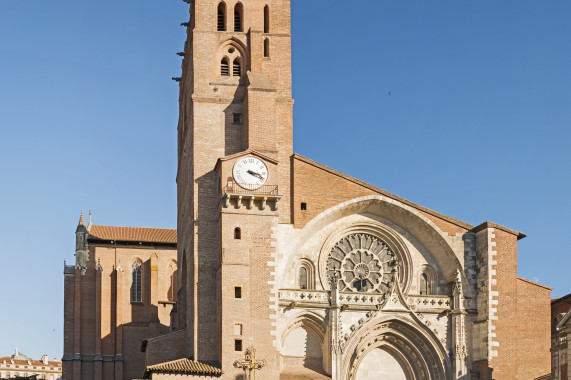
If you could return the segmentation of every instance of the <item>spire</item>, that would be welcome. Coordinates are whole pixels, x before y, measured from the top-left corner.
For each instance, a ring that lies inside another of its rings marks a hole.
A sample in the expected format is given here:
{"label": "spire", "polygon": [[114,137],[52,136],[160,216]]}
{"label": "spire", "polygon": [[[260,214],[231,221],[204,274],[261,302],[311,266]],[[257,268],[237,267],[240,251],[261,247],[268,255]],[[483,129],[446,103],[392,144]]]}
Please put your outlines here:
{"label": "spire", "polygon": [[81,232],[87,232],[87,229],[85,225],[85,221],[84,219],[83,212],[81,209],[81,212],[78,224],[76,231],[76,233]]}
{"label": "spire", "polygon": [[83,215],[83,211],[81,210],[80,218],[78,223],[78,227],[81,226],[85,226],[84,216]]}
{"label": "spire", "polygon": [[89,210],[89,222],[87,226],[87,231],[90,232],[92,225],[92,212],[93,211]]}

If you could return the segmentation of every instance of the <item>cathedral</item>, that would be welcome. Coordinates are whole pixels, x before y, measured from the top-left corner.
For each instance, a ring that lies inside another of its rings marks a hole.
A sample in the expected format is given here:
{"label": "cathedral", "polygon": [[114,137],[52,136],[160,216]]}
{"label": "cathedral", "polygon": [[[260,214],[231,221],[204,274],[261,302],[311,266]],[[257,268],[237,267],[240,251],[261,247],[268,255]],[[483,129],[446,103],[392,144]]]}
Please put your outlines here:
{"label": "cathedral", "polygon": [[[392,194],[293,152],[290,0],[189,0],[190,12],[182,65],[179,102],[177,194],[178,199],[177,236],[164,240],[160,247],[149,238],[150,275],[172,262],[177,266],[175,282],[166,272],[164,279],[178,291],[171,295],[155,276],[155,285],[169,303],[146,311],[153,314],[138,325],[142,342],[117,335],[107,349],[116,369],[107,376],[92,376],[89,369],[79,378],[69,372],[67,379],[129,379],[114,351],[120,346],[122,356],[136,349],[143,379],[332,379],[336,380],[409,379],[533,379],[550,372],[550,288],[517,276],[517,244],[526,234],[491,222],[473,225],[439,213]],[[112,259],[102,265],[89,255],[76,255],[76,266],[65,269],[73,276],[95,276],[95,269],[114,277],[119,267]],[[67,363],[85,365],[102,351],[84,357],[71,346]],[[122,302],[122,316],[143,311],[144,304]],[[121,262],[121,269],[134,271],[134,255]],[[150,284],[149,304],[160,299]],[[167,252],[176,245],[176,260]],[[125,284],[138,278],[127,273]],[[165,253],[153,256],[152,251],[161,248]],[[109,234],[103,240],[114,243]]]}

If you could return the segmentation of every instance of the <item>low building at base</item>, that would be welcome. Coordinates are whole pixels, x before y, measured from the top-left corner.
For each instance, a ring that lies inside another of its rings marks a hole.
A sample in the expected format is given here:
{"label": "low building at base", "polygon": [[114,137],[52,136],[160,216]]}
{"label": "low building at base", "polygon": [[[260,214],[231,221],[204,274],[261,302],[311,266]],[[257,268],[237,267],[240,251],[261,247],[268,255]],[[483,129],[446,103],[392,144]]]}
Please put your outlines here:
{"label": "low building at base", "polygon": [[37,380],[62,380],[62,362],[55,360],[49,360],[46,354],[39,360],[33,359],[20,352],[16,349],[13,355],[5,357],[0,357],[0,379],[5,379],[21,377],[31,377],[35,375]]}

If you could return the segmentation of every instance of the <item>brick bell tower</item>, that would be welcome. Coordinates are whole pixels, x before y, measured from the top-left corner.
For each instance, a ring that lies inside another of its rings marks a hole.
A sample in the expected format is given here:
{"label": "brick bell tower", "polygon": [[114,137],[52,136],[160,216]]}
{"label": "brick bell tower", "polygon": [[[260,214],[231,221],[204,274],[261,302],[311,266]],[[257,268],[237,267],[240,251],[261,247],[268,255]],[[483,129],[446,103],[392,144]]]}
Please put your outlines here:
{"label": "brick bell tower", "polygon": [[277,223],[291,223],[290,195],[292,139],[290,0],[191,0],[190,5],[190,20],[187,24],[187,39],[183,55],[178,132],[178,171],[177,175],[178,219],[178,257],[181,288],[174,323],[180,328],[186,328],[187,355],[199,361],[218,361],[224,372],[223,378],[235,378],[241,371],[233,367],[233,361],[243,358],[247,346],[254,345],[258,357],[269,363],[259,374],[264,378],[279,378],[278,351],[276,347],[277,289],[274,278],[277,259]]}

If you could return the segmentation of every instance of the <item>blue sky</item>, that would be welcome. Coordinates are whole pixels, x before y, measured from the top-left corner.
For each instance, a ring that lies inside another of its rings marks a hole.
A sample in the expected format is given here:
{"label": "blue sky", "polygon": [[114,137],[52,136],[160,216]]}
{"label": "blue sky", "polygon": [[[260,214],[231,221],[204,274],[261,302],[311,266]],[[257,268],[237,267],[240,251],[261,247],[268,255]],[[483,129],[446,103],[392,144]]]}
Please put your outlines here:
{"label": "blue sky", "polygon": [[[571,2],[563,0],[544,2],[520,0],[486,1],[292,1],[293,30],[294,141],[296,152],[429,208],[473,224],[489,220],[529,234],[519,242],[519,275],[555,288],[553,297],[571,292],[568,270],[571,264],[566,236],[571,225],[571,149],[571,22]],[[4,0],[0,1],[0,160],[1,164],[0,219],[3,303],[1,321],[0,355],[10,354],[16,346],[30,356],[62,357],[63,261],[73,262],[74,234],[80,210],[93,209],[95,224],[176,227],[176,140],[178,85],[169,78],[180,75],[180,58],[174,54],[183,49],[185,33],[179,22],[188,20],[188,5],[179,0],[103,0],[95,2],[84,0],[30,1]]]}

